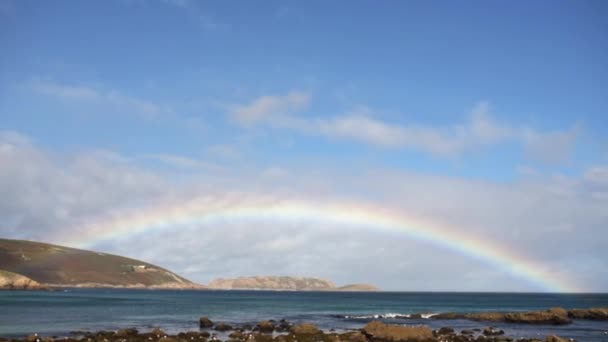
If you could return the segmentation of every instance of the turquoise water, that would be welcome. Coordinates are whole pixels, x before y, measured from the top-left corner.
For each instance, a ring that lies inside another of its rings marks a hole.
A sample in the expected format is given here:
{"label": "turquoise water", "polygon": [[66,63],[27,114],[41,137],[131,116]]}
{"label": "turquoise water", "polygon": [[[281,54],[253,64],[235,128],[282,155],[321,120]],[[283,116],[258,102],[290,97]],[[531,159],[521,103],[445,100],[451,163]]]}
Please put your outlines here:
{"label": "turquoise water", "polygon": [[[434,328],[449,326],[459,329],[486,327],[488,323],[459,320],[442,321],[430,319],[408,320],[389,318],[394,314],[487,311],[517,311],[543,309],[554,306],[561,306],[567,308],[608,307],[608,294],[519,294],[497,293],[418,293],[396,292],[361,293],[242,291],[169,291],[74,289],[75,290],[47,292],[9,291],[0,292],[0,336],[15,336],[36,333],[47,335],[64,335],[76,330],[87,331],[115,329],[126,327],[136,327],[143,330],[158,326],[169,332],[197,330],[199,316],[209,316],[212,320],[233,323],[254,323],[263,319],[287,319],[293,322],[312,322],[325,329],[352,329],[359,328],[372,319],[374,315],[382,315],[385,322],[405,324],[427,324]],[[502,328],[510,335],[516,337],[531,337],[555,334],[591,342],[608,341],[608,322],[576,321],[572,324],[563,326],[536,326],[509,324],[492,324]]]}

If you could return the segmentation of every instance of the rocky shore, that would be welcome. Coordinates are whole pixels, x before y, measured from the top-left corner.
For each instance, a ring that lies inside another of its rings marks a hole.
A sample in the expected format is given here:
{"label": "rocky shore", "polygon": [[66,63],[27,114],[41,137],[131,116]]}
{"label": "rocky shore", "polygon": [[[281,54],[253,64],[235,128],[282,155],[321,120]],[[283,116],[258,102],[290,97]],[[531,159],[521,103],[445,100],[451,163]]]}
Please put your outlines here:
{"label": "rocky shore", "polygon": [[[434,330],[424,325],[387,324],[377,320],[373,320],[360,329],[339,332],[332,329],[324,331],[312,324],[305,323],[295,324],[283,319],[279,321],[267,320],[252,324],[233,325],[222,322],[214,322],[207,317],[201,317],[198,322],[199,330],[168,334],[158,327],[144,333],[132,328],[113,331],[85,332],[79,331],[71,332],[69,336],[40,336],[35,334],[20,338],[0,338],[0,342],[203,342],[214,342],[218,341],[235,342],[573,342],[574,340],[552,335],[541,338],[517,338],[506,336],[503,330],[489,326],[458,331],[450,327],[444,327]],[[576,319],[595,319],[606,320],[608,311],[604,308],[578,309],[567,310],[555,308],[544,311],[513,313],[501,313],[467,314],[463,316],[459,314],[442,314],[442,318],[454,319],[464,317],[475,320],[545,324],[562,324],[564,316]]]}

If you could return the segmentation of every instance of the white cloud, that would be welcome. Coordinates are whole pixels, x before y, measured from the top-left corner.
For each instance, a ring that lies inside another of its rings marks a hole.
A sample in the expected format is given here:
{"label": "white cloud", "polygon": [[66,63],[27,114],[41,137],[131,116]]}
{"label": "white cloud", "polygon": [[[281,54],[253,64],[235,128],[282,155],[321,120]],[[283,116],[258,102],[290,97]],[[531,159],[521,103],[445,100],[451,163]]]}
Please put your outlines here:
{"label": "white cloud", "polygon": [[[328,165],[317,165],[304,169],[270,166],[255,169],[217,170],[210,169],[194,178],[174,178],[172,174],[148,169],[138,162],[141,158],[126,158],[108,151],[88,151],[67,155],[41,149],[17,132],[0,133],[0,187],[6,195],[0,197],[1,236],[65,243],[67,238],[82,235],[84,226],[144,212],[153,213],[170,205],[196,210],[217,206],[238,206],[242,203],[271,203],[299,199],[319,204],[327,202],[356,202],[429,219],[438,224],[447,225],[460,232],[497,242],[509,250],[536,262],[548,270],[579,283],[584,289],[601,290],[608,286],[608,266],[601,262],[606,259],[606,199],[601,197],[608,187],[607,167],[601,165],[591,168],[581,177],[548,177],[529,179],[506,184],[355,167],[327,169]],[[141,258],[170,268],[195,280],[205,282],[214,277],[253,274],[295,274],[328,277],[339,283],[370,281],[387,289],[434,290],[537,290],[526,282],[511,276],[503,270],[432,245],[413,240],[406,234],[342,226],[328,220],[290,220],[272,219],[248,220],[227,219],[208,223],[193,221],[166,229],[154,230],[94,244],[95,249]],[[159,155],[168,162],[197,167],[197,160],[184,157]]]}
{"label": "white cloud", "polygon": [[515,126],[496,121],[490,114],[490,108],[488,102],[481,102],[474,106],[467,120],[461,123],[440,126],[411,123],[400,123],[383,121],[375,117],[374,112],[368,108],[359,108],[349,113],[331,117],[317,117],[297,116],[297,112],[304,110],[310,103],[311,99],[310,95],[297,91],[293,91],[283,96],[263,96],[244,106],[233,106],[230,112],[234,120],[242,124],[253,125],[263,124],[300,131],[309,134],[325,136],[331,138],[352,140],[383,147],[419,150],[436,155],[453,157],[469,151],[474,151],[503,142],[515,142],[524,146],[528,155],[548,163],[561,163],[567,161],[574,147],[580,128],[578,124],[565,132],[540,132],[526,126]]}
{"label": "white cloud", "polygon": [[298,91],[291,91],[285,95],[275,96],[263,96],[256,99],[247,105],[235,106],[230,110],[233,119],[240,123],[247,124],[262,122],[266,121],[271,123],[281,121],[283,117],[287,116],[294,112],[305,108],[309,103],[310,99],[310,95],[304,92]]}
{"label": "white cloud", "polygon": [[46,81],[36,81],[32,83],[31,88],[36,92],[62,99],[74,101],[85,101],[114,106],[127,110],[147,119],[158,119],[162,117],[174,116],[175,114],[172,108],[160,105],[151,101],[125,95],[115,90],[103,90],[98,88],[86,86],[78,86]]}

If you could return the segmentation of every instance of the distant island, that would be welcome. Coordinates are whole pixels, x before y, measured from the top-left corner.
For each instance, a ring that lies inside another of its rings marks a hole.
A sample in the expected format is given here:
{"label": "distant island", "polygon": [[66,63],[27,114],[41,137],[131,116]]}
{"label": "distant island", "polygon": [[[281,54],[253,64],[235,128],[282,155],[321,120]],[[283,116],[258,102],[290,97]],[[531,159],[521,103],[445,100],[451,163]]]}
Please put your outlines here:
{"label": "distant island", "polygon": [[21,240],[0,239],[0,289],[15,289],[32,290],[73,287],[88,288],[131,288],[154,289],[211,289],[234,290],[243,289],[297,291],[380,291],[372,284],[352,284],[338,287],[332,281],[311,277],[267,276],[241,277],[233,279],[220,278],[210,282],[209,286],[198,284],[161,267],[138,260],[110,254],[83,250],[45,243]]}
{"label": "distant island", "polygon": [[379,291],[379,288],[370,284],[351,284],[338,287],[332,282],[328,280],[318,278],[306,277],[278,276],[252,276],[250,277],[243,277],[228,279],[221,278],[213,280],[209,283],[208,288],[213,289],[234,290],[232,289],[248,290],[274,290],[297,291]]}

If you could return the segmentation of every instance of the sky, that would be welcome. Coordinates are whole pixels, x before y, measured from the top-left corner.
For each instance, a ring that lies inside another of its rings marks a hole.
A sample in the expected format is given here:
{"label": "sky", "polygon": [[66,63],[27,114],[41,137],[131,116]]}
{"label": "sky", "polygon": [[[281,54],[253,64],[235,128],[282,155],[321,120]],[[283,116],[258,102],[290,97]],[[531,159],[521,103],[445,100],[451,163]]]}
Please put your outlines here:
{"label": "sky", "polygon": [[[608,81],[608,4],[604,1],[306,1],[54,1],[0,1],[0,237],[43,241],[136,257],[165,267],[203,284],[214,278],[254,275],[292,275],[326,277],[339,284],[369,282],[387,290],[476,291],[608,291]],[[289,205],[309,210],[303,215],[279,209]],[[391,228],[381,224],[386,217],[399,218]],[[244,208],[257,213],[243,216]],[[208,218],[206,212],[223,212]]]}

